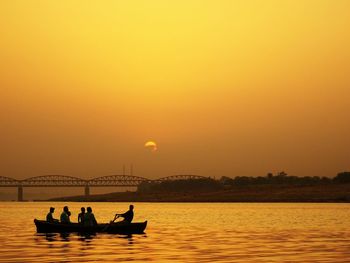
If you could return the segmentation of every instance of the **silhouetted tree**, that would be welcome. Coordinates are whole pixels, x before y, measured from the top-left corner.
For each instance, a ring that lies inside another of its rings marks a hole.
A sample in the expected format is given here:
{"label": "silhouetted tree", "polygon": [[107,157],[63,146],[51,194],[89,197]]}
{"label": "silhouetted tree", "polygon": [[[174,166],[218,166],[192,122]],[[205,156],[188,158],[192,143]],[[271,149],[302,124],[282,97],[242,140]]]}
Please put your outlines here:
{"label": "silhouetted tree", "polygon": [[288,176],[287,173],[286,173],[283,171],[280,172],[275,176],[280,177],[287,177]]}
{"label": "silhouetted tree", "polygon": [[158,182],[153,182],[141,183],[138,187],[138,192],[150,193],[173,192],[203,192],[214,191],[222,189],[223,185],[217,180],[209,178],[204,178],[202,179],[197,179],[177,180],[173,180]]}
{"label": "silhouetted tree", "polygon": [[338,183],[350,183],[350,172],[340,172],[342,173],[338,173],[336,177],[333,180]]}
{"label": "silhouetted tree", "polygon": [[222,176],[219,180],[220,183],[224,185],[232,185],[234,184],[234,180],[231,178],[226,176]]}
{"label": "silhouetted tree", "polygon": [[278,185],[308,185],[329,184],[334,182],[341,183],[350,183],[350,172],[339,173],[336,177],[332,179],[327,177],[309,176],[300,177],[287,175],[289,174],[283,171],[274,175],[270,172],[265,176],[252,177],[244,176],[238,176],[234,178],[223,176],[218,180],[210,178],[199,179],[177,180],[157,182],[143,182],[138,187],[138,192],[151,193],[174,192],[203,192],[214,191],[222,189],[227,189],[236,186],[261,185],[267,184]]}

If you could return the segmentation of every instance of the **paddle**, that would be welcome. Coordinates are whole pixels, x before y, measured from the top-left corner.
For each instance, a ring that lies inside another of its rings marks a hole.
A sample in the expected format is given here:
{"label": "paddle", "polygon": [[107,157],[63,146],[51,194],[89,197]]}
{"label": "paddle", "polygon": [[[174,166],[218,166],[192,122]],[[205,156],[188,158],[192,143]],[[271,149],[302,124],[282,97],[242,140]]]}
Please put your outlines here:
{"label": "paddle", "polygon": [[116,214],[113,220],[102,229],[102,232],[105,232],[119,216],[119,215]]}

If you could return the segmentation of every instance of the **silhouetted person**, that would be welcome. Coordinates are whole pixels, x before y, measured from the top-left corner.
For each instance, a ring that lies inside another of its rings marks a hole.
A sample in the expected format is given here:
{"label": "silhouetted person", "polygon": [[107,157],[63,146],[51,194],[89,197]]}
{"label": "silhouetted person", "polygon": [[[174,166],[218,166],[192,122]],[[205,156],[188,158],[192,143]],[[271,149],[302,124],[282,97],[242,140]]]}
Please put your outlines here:
{"label": "silhouetted person", "polygon": [[68,208],[68,206],[66,206],[63,208],[63,212],[61,213],[60,220],[61,223],[70,223],[70,216],[71,214]]}
{"label": "silhouetted person", "polygon": [[84,207],[81,207],[81,213],[79,213],[78,218],[78,223],[84,224],[82,223],[84,223],[85,209]]}
{"label": "silhouetted person", "polygon": [[133,208],[134,210],[134,206],[132,205],[130,205],[128,211],[122,214],[116,214],[114,219],[113,222],[119,217],[123,217],[125,219],[121,222],[130,223],[131,223],[133,219],[134,215]]}
{"label": "silhouetted person", "polygon": [[89,227],[97,225],[97,222],[93,213],[92,214],[92,209],[91,207],[87,207],[87,211],[84,215],[84,226],[89,226]]}
{"label": "silhouetted person", "polygon": [[58,220],[53,218],[53,214],[55,209],[54,207],[50,207],[50,210],[46,217],[46,221],[49,222],[53,223],[54,222],[58,222]]}

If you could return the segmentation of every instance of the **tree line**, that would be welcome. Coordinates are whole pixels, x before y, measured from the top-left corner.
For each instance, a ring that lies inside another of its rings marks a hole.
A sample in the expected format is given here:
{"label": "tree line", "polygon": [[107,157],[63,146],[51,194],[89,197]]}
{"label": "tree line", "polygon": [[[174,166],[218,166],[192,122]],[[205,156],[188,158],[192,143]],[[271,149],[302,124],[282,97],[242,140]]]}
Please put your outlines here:
{"label": "tree line", "polygon": [[173,180],[158,182],[144,182],[139,185],[137,191],[142,193],[159,192],[204,192],[215,191],[232,188],[238,186],[263,185],[309,185],[332,184],[341,184],[350,183],[350,172],[342,172],[337,174],[334,178],[314,176],[303,176],[305,177],[292,176],[282,171],[276,174],[269,173],[265,176],[252,177],[244,176],[238,176],[233,178],[224,176],[217,180],[210,178],[179,180]]}
{"label": "tree line", "polygon": [[308,185],[324,184],[335,183],[350,183],[350,172],[343,172],[339,173],[333,178],[328,177],[310,176],[299,177],[297,176],[291,176],[283,171],[276,174],[269,173],[265,176],[252,177],[242,176],[238,176],[234,178],[226,177],[225,176],[220,178],[221,183],[225,185],[243,185],[266,184],[275,184]]}

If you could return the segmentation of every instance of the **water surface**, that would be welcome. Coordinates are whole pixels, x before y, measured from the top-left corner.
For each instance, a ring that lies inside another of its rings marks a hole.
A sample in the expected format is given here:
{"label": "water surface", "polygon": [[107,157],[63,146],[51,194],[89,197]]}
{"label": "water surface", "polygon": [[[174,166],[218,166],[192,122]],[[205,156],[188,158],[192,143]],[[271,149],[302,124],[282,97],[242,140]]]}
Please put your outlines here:
{"label": "water surface", "polygon": [[292,204],[276,203],[272,204],[262,203],[135,203],[135,221],[149,221],[145,234],[128,236],[103,234],[92,236],[80,236],[76,234],[65,236],[57,234],[50,235],[36,234],[33,218],[43,219],[50,205],[56,207],[55,216],[58,218],[63,206],[67,204],[72,212],[72,219],[76,221],[80,206],[91,206],[98,221],[108,223],[116,212],[122,212],[128,208],[128,203],[86,203],[0,202],[0,262],[122,262],[129,261],[142,262],[146,261],[161,262],[350,262],[350,204]]}

